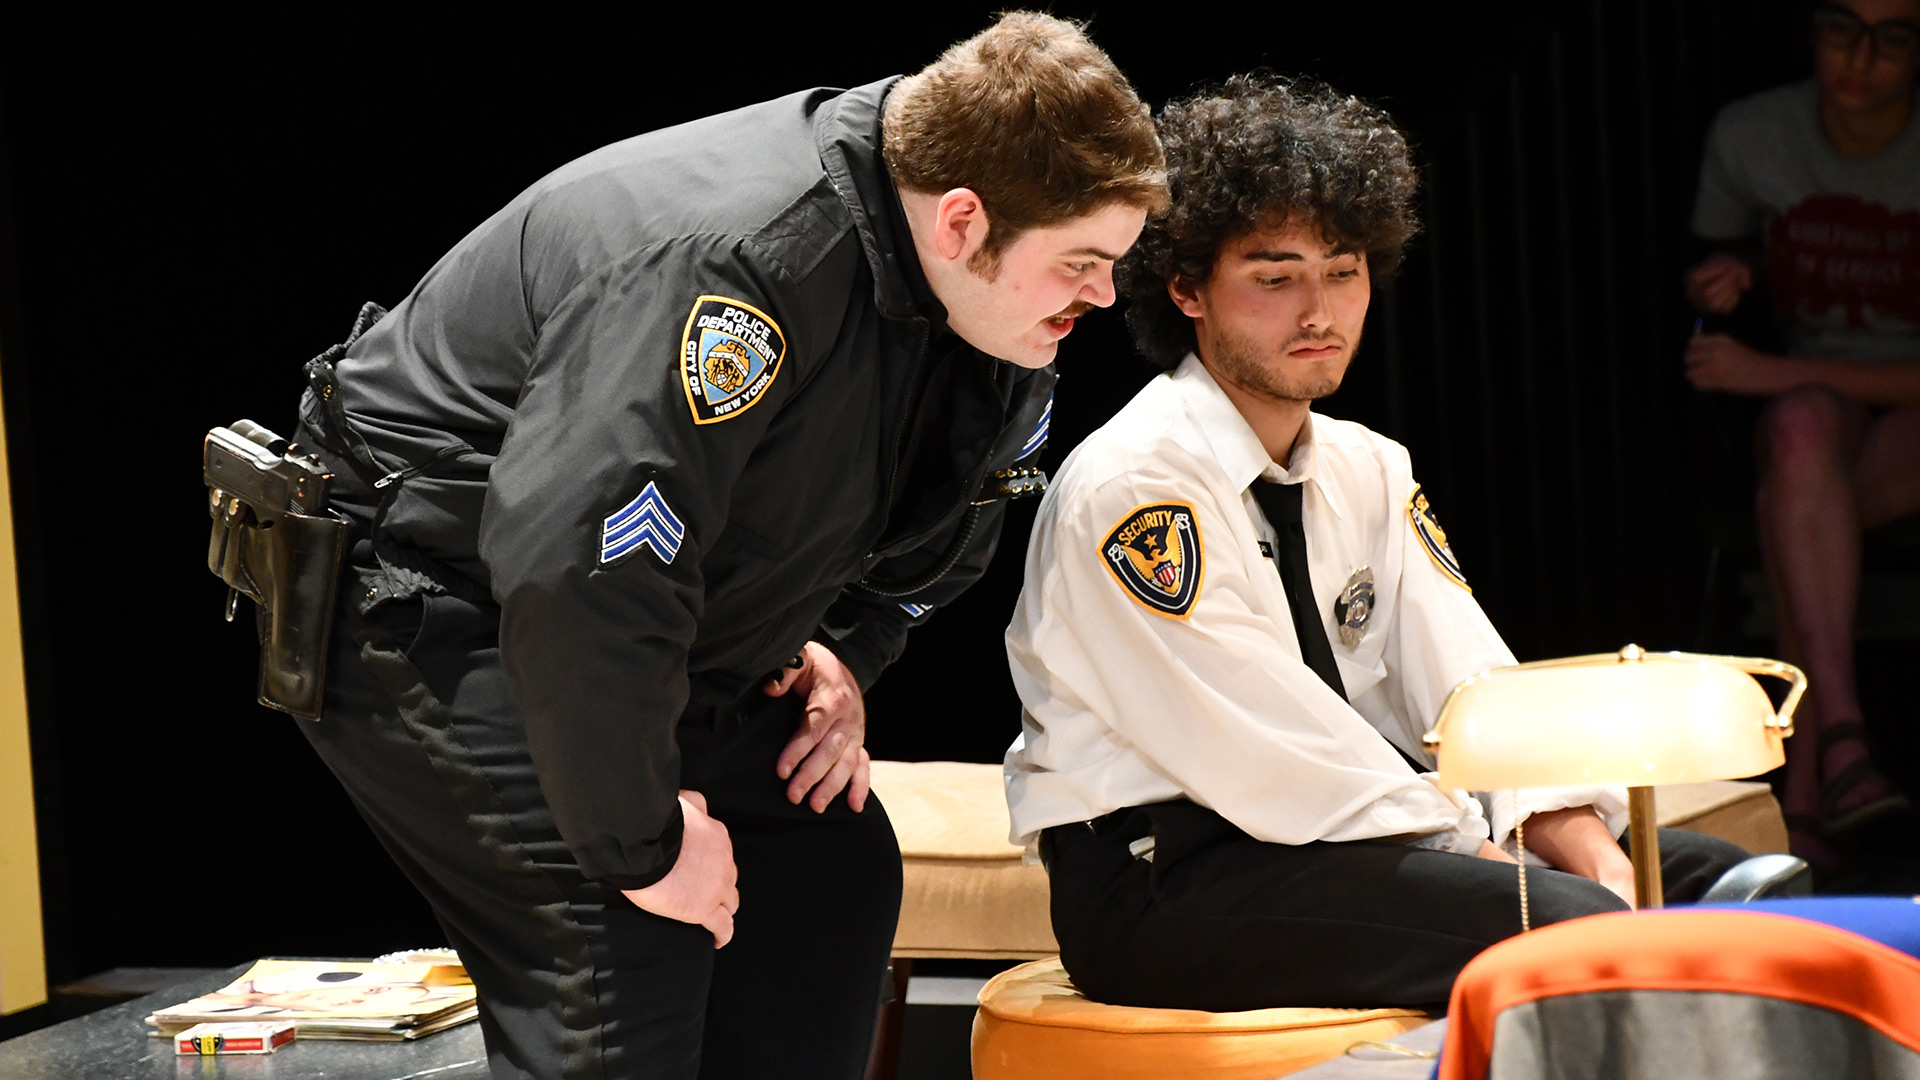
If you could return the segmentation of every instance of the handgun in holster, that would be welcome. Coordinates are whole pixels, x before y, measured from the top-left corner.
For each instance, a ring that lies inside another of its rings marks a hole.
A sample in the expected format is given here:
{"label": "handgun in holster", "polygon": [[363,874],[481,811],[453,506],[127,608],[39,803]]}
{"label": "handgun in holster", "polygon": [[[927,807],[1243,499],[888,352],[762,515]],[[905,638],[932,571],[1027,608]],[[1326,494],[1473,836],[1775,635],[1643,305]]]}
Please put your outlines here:
{"label": "handgun in holster", "polygon": [[254,601],[261,646],[258,688],[259,703],[307,719],[320,719],[335,593],[351,522],[326,505],[331,474],[319,459],[260,425],[246,420],[210,430],[204,444],[204,473],[213,525],[208,553],[208,568],[229,586],[225,615],[231,622],[241,594]]}

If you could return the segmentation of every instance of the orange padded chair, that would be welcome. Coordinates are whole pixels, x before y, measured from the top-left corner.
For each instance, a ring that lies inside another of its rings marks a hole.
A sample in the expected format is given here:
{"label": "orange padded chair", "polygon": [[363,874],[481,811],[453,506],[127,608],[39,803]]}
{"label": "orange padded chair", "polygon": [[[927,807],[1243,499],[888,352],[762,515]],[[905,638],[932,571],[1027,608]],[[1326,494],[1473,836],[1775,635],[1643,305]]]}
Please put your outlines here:
{"label": "orange padded chair", "polygon": [[994,978],[982,989],[973,1031],[973,1075],[976,1080],[1150,1080],[1197,1077],[1213,1080],[1271,1080],[1339,1056],[1357,1042],[1386,1040],[1429,1022],[1430,1017],[1417,1010],[1277,1008],[1228,1013],[1109,1006],[1087,1000],[1073,987],[1057,958],[1020,965]]}

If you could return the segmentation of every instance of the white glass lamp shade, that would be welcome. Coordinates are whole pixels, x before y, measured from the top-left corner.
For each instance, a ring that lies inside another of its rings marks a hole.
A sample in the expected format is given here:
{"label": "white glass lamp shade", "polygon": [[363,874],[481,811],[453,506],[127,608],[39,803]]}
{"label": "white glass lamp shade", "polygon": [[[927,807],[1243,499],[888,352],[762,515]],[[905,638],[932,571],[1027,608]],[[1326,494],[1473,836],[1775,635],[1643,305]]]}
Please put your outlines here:
{"label": "white glass lamp shade", "polygon": [[[1782,739],[1791,733],[1791,714],[1806,686],[1800,670],[1778,661],[1678,653],[1654,654],[1630,645],[1620,652],[1496,668],[1467,680],[1454,689],[1426,741],[1438,754],[1441,787],[1479,791],[1524,787],[1617,784],[1633,787],[1754,776],[1784,764]],[[1778,715],[1753,674],[1778,676],[1794,683]]]}

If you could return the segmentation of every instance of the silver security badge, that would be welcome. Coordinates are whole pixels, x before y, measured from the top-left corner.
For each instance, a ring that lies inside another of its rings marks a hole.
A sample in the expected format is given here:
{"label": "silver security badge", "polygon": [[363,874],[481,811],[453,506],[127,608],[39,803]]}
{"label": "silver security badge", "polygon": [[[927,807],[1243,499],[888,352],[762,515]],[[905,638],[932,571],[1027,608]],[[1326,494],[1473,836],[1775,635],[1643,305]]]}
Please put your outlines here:
{"label": "silver security badge", "polygon": [[1364,566],[1353,574],[1335,601],[1333,610],[1342,646],[1350,650],[1357,648],[1364,635],[1374,602],[1374,583],[1370,568]]}

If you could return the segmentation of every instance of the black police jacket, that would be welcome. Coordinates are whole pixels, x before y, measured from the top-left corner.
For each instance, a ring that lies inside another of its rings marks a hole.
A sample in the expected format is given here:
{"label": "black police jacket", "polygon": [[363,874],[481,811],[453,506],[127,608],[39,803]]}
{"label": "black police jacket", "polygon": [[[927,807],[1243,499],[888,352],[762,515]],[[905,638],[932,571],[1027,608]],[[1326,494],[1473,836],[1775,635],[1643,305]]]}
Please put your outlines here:
{"label": "black police jacket", "polygon": [[[467,444],[390,494],[376,542],[388,571],[371,600],[416,588],[422,566],[436,583],[488,591],[500,607],[500,653],[545,795],[583,871],[627,889],[653,883],[669,869],[679,845],[677,722],[689,706],[733,701],[813,638],[825,640],[866,687],[901,652],[909,627],[978,578],[992,555],[1003,515],[1001,471],[1035,455],[1045,436],[1054,374],[992,360],[950,334],[926,288],[880,153],[880,106],[891,80],[849,91],[813,90],[616,143],[558,169],[478,227],[434,266],[405,300],[353,342],[335,368],[337,404],[382,468],[399,469]],[[342,477],[336,503],[369,522],[379,499],[365,478]],[[909,588],[958,554],[951,571],[914,592]]]}

